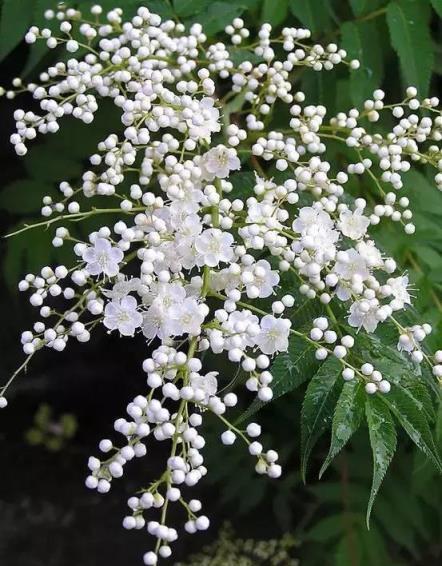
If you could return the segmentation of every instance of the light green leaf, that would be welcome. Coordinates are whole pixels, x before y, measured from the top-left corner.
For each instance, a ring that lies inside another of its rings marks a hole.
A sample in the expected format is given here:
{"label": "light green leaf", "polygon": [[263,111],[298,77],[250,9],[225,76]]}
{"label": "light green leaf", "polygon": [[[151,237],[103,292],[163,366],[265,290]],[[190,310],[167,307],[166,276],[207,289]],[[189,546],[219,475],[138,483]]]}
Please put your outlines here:
{"label": "light green leaf", "polygon": [[[325,8],[323,0],[290,0],[289,4],[292,14],[308,29],[314,34],[322,33],[328,29],[330,24],[330,16],[328,10]],[[274,1],[272,5],[276,5]]]}
{"label": "light green leaf", "polygon": [[335,409],[332,425],[332,431],[331,442],[329,452],[319,473],[319,477],[321,477],[331,462],[342,449],[359,427],[361,423],[364,412],[364,401],[366,396],[362,382],[358,380],[353,380],[344,384]]}
{"label": "light green leaf", "polygon": [[427,18],[428,12],[424,3],[419,0],[395,0],[387,6],[387,20],[392,44],[400,59],[402,73],[407,85],[412,85],[417,87],[420,96],[427,96],[434,57],[429,24]]}
{"label": "light green leaf", "polygon": [[377,87],[381,84],[383,75],[383,54],[380,47],[378,28],[373,21],[356,23],[352,22],[346,22],[341,26],[342,46],[348,53],[349,58],[359,60],[361,64],[360,69],[350,73],[350,89],[353,104],[360,106],[362,102],[368,98]]}
{"label": "light green leaf", "polygon": [[396,446],[397,442],[394,422],[389,409],[382,401],[378,395],[368,396],[366,402],[366,414],[370,440],[373,456],[373,477],[370,496],[367,509],[366,521],[368,526],[373,505],[375,498],[390,463],[396,450]]}
{"label": "light green leaf", "polygon": [[432,462],[442,474],[442,462],[433,438],[426,414],[422,409],[422,405],[416,401],[410,391],[406,391],[399,385],[395,385],[391,390],[389,394],[381,397],[382,401],[388,406],[411,439],[416,445]]}
{"label": "light green leaf", "polygon": [[279,0],[276,2],[273,0],[264,0],[262,8],[262,13],[261,18],[262,22],[269,23],[274,27],[277,27],[283,23],[287,17],[289,0]]}
{"label": "light green leaf", "polygon": [[3,59],[23,40],[25,35],[32,23],[33,9],[33,0],[3,0],[0,24],[0,60]]}
{"label": "light green leaf", "polygon": [[329,358],[320,368],[316,374],[311,380],[308,385],[301,412],[301,474],[305,482],[308,459],[314,446],[320,437],[331,424],[333,416],[333,410],[339,395],[340,386],[342,385],[342,381],[340,377],[341,371],[341,366],[339,362],[336,358]]}

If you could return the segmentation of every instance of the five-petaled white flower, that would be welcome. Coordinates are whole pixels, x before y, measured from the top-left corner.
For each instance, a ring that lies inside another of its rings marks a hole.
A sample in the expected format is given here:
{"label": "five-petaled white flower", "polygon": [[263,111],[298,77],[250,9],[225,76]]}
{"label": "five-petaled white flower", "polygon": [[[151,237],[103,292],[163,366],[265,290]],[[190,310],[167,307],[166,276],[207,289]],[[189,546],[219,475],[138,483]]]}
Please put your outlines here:
{"label": "five-petaled white flower", "polygon": [[216,376],[218,375],[218,372],[210,372],[205,375],[195,374],[191,375],[190,384],[193,389],[196,390],[202,391],[205,395],[203,402],[207,404],[210,397],[216,395],[218,388],[218,384]]}
{"label": "five-petaled white flower", "polygon": [[227,147],[223,145],[218,145],[203,155],[200,164],[205,179],[211,181],[218,177],[222,179],[228,177],[231,171],[240,169],[241,165],[235,149]]}
{"label": "five-petaled white flower", "polygon": [[124,259],[124,253],[120,248],[112,246],[110,242],[104,238],[97,238],[92,246],[88,246],[82,254],[82,259],[87,263],[86,270],[90,275],[96,276],[102,274],[109,277],[113,277],[117,275],[119,271],[119,263]]}
{"label": "five-petaled white flower", "polygon": [[347,209],[341,212],[337,226],[344,236],[346,236],[354,240],[359,240],[365,235],[370,224],[370,220],[368,217],[364,216],[361,209],[357,209],[353,211]]}
{"label": "five-petaled white flower", "polygon": [[186,108],[183,114],[185,114],[186,122],[189,128],[189,134],[192,138],[210,141],[212,133],[220,131],[221,127],[219,123],[220,111],[214,106],[214,99],[209,97],[205,97],[200,101],[194,101],[194,104],[190,108]]}
{"label": "five-petaled white flower", "polygon": [[138,304],[134,296],[128,295],[118,300],[114,300],[108,303],[105,308],[103,324],[110,330],[118,330],[122,336],[132,336],[135,334],[135,330],[141,326],[143,321],[143,317],[141,313],[137,311]]}
{"label": "five-petaled white flower", "polygon": [[206,265],[210,267],[215,267],[221,262],[228,262],[232,260],[234,256],[232,245],[234,241],[233,235],[216,228],[203,231],[195,240],[195,248],[198,254],[197,259],[197,264],[200,266]]}
{"label": "five-petaled white flower", "polygon": [[261,319],[260,328],[261,326],[261,331],[255,339],[257,345],[264,354],[273,354],[277,352],[286,351],[288,347],[288,339],[290,331],[291,322],[287,319],[280,318],[276,318],[272,315],[266,315]]}
{"label": "five-petaled white flower", "polygon": [[397,307],[393,310],[398,310],[404,308],[405,305],[411,304],[411,298],[409,293],[407,289],[409,284],[409,280],[408,276],[402,276],[394,278],[388,278],[387,283],[391,289],[391,294],[393,295],[395,303],[394,306]]}
{"label": "five-petaled white flower", "polygon": [[379,322],[379,319],[377,315],[379,308],[379,301],[376,299],[369,300],[363,299],[353,303],[350,308],[350,315],[348,319],[350,326],[360,329],[362,326],[367,332],[371,333],[375,331]]}

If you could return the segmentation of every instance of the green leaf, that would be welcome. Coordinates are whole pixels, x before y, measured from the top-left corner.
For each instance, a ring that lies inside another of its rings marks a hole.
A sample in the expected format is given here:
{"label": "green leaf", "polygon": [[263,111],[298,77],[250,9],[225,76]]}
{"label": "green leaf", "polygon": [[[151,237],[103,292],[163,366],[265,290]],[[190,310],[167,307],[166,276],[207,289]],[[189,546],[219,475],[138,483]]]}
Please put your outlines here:
{"label": "green leaf", "polygon": [[383,401],[391,410],[411,439],[416,445],[432,462],[438,470],[442,473],[442,462],[433,438],[426,413],[422,409],[422,404],[418,403],[411,393],[403,389],[401,385],[395,385],[391,390],[389,394],[381,397]]}
{"label": "green leaf", "polygon": [[251,171],[245,171],[243,172],[235,173],[230,177],[230,181],[233,186],[232,192],[230,194],[232,199],[236,198],[245,199],[255,194],[253,189],[256,183],[255,174]]}
{"label": "green leaf", "polygon": [[[15,288],[19,281],[26,272],[38,273],[43,266],[53,263],[62,264],[67,264],[73,260],[73,255],[71,247],[66,245],[60,248],[54,248],[51,244],[53,236],[52,231],[41,229],[35,229],[32,234],[32,239],[30,240],[29,234],[25,233],[12,237],[8,241],[7,247],[3,262],[2,268],[6,277],[6,281],[11,288]],[[19,224],[16,228],[21,228],[23,224]]]}
{"label": "green leaf", "polygon": [[[290,0],[289,4],[292,14],[308,29],[314,34],[322,33],[328,29],[331,21],[329,12],[325,9],[323,0]],[[272,5],[276,5],[274,1]]]}
{"label": "green leaf", "polygon": [[427,96],[434,57],[429,24],[427,18],[428,12],[425,8],[425,3],[419,0],[395,0],[387,6],[387,20],[392,44],[400,59],[402,73],[407,84],[416,86],[420,96]]}
{"label": "green leaf", "polygon": [[364,412],[364,401],[366,396],[362,382],[356,379],[344,384],[335,409],[332,425],[332,431],[331,442],[329,452],[319,473],[319,477],[321,477],[331,462],[342,449],[359,427],[361,423]]}
{"label": "green leaf", "polygon": [[262,13],[261,18],[262,22],[269,23],[274,27],[277,27],[283,23],[287,17],[289,0],[279,0],[276,2],[273,0],[264,0],[262,8]]}
{"label": "green leaf", "polygon": [[369,12],[373,12],[379,6],[383,3],[383,0],[350,0],[350,4],[354,15],[358,17],[366,14]]}
{"label": "green leaf", "polygon": [[431,0],[431,3],[434,9],[441,18],[442,16],[442,0]]}
{"label": "green leaf", "polygon": [[205,35],[211,36],[223,30],[226,26],[232,22],[233,18],[241,15],[245,8],[244,6],[236,5],[226,2],[213,2],[203,11],[191,17],[190,22],[199,22],[203,27]]}
{"label": "green leaf", "polygon": [[336,358],[330,358],[324,362],[316,374],[311,380],[308,385],[301,412],[301,474],[305,482],[308,459],[314,446],[320,437],[331,424],[333,416],[333,410],[339,395],[339,391],[342,381],[340,378],[341,370],[341,366],[339,362]]}
{"label": "green leaf", "polygon": [[3,189],[0,193],[0,208],[11,213],[26,214],[37,212],[41,209],[43,196],[51,194],[51,187],[39,181],[33,180],[26,180],[22,179],[12,183]]}
{"label": "green leaf", "polygon": [[380,47],[378,28],[375,23],[370,21],[356,23],[350,22],[346,22],[341,26],[342,46],[347,52],[351,59],[358,59],[362,65],[358,71],[350,73],[350,88],[353,104],[360,106],[382,82],[383,70],[383,54]]}
{"label": "green leaf", "polygon": [[0,60],[3,59],[23,40],[25,35],[32,23],[33,9],[33,0],[3,0],[0,24]]}
{"label": "green leaf", "polygon": [[174,0],[173,4],[176,14],[180,17],[186,17],[191,16],[197,12],[208,7],[212,0]]}
{"label": "green leaf", "polygon": [[[319,365],[315,357],[315,346],[296,336],[290,336],[288,352],[280,353],[275,359],[271,368],[273,379],[271,386],[273,393],[273,401],[295,389],[311,377]],[[266,403],[255,399],[250,406],[241,416],[237,422],[241,422],[249,418],[253,414],[263,407]]]}
{"label": "green leaf", "polygon": [[331,515],[323,518],[314,524],[312,528],[305,533],[305,540],[320,543],[327,543],[341,536],[344,529],[344,525],[341,514],[337,515]]}
{"label": "green leaf", "polygon": [[390,463],[396,450],[396,446],[397,442],[394,422],[389,409],[382,401],[378,395],[367,396],[366,405],[366,414],[370,440],[373,456],[373,477],[370,496],[367,509],[366,521],[368,526],[373,505],[375,498]]}

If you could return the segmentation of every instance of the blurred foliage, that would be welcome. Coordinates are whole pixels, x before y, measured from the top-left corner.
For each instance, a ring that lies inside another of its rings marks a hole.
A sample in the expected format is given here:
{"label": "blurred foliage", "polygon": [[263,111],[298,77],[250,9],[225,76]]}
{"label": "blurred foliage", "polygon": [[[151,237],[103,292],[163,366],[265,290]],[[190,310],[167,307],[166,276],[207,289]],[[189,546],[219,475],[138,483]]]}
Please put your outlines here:
{"label": "blurred foliage", "polygon": [[56,452],[62,450],[66,445],[67,441],[74,437],[78,427],[77,418],[71,414],[63,414],[55,421],[52,410],[50,406],[46,404],[41,404],[34,417],[33,427],[26,431],[25,438],[28,443],[33,446],[42,446],[50,451]]}
{"label": "blurred foliage", "polygon": [[191,562],[185,564],[179,562],[176,566],[270,566],[298,566],[299,562],[293,555],[298,545],[295,539],[289,534],[285,535],[280,539],[263,540],[243,539],[237,538],[231,525],[227,522],[220,530],[218,537],[215,542],[203,548],[201,552],[190,557]]}
{"label": "blurred foliage", "polygon": [[[442,555],[442,524],[440,478],[430,462],[402,438],[374,510],[369,531],[366,525],[366,505],[374,498],[397,445],[393,415],[424,454],[438,463],[438,449],[433,442],[432,431],[439,446],[442,434],[442,412],[429,401],[426,389],[411,382],[412,371],[399,360],[387,329],[373,338],[367,349],[378,351],[377,368],[384,369],[392,382],[400,380],[407,386],[396,389],[407,409],[399,411],[395,395],[383,401],[362,396],[356,384],[342,384],[332,366],[319,369],[312,353],[292,340],[289,353],[279,356],[273,367],[276,402],[260,413],[273,437],[265,438],[266,444],[282,446],[281,460],[287,473],[279,482],[270,484],[257,477],[245,451],[225,448],[220,465],[216,425],[206,431],[214,440],[207,443],[209,478],[220,492],[220,505],[234,509],[234,517],[254,516],[265,502],[273,501],[273,514],[264,518],[302,542],[302,564],[314,566],[326,563],[338,566],[402,566],[436,564]],[[167,18],[176,17],[185,23],[200,22],[209,35],[219,34],[233,17],[242,15],[251,29],[268,20],[276,29],[284,25],[309,27],[318,42],[335,41],[361,62],[361,70],[350,74],[343,68],[327,73],[299,72],[295,80],[309,102],[325,104],[330,114],[362,103],[378,87],[385,89],[388,102],[402,99],[404,86],[414,84],[422,96],[440,93],[442,69],[442,0],[151,0],[101,0],[105,9],[120,5],[128,14],[141,4]],[[375,234],[385,250],[399,260],[417,290],[414,308],[435,327],[433,346],[440,342],[442,327],[442,197],[424,170],[407,173],[404,192],[410,199],[417,231],[412,238],[391,224],[383,224]],[[92,128],[67,119],[57,137],[48,136],[25,157],[25,173],[0,191],[0,204],[12,226],[38,220],[42,196],[55,194],[58,182],[78,178],[85,166],[85,159],[105,135],[120,128],[104,104]],[[0,61],[25,48],[27,55],[17,74],[29,80],[58,57],[41,43],[29,50],[20,44],[27,28],[33,24],[50,27],[55,24],[43,20],[43,11],[57,4],[48,0],[0,0]],[[51,233],[34,231],[31,250],[25,234],[8,241],[2,267],[11,290],[22,274],[53,262],[70,262],[70,249],[50,247]],[[76,420],[56,423],[63,432],[54,436],[49,408],[42,405],[27,436],[30,443],[63,446],[69,431],[75,433]],[[210,560],[192,556],[192,564],[241,564],[232,530],[224,530],[209,551]],[[303,487],[310,453],[312,470],[323,473],[327,467],[328,481]],[[250,173],[237,173],[233,184],[236,196],[245,196],[250,180]],[[328,161],[341,165],[348,157],[347,149],[330,143]],[[326,383],[318,372],[308,385],[306,401],[296,389],[317,372],[326,371],[330,378]],[[296,316],[299,324],[311,317],[310,305],[301,301]],[[364,178],[354,190],[371,200],[371,189]],[[250,56],[243,48],[230,48],[239,61]],[[68,3],[83,9],[97,2],[87,0]],[[329,450],[321,438],[330,427],[332,436]],[[262,408],[257,402],[248,408],[243,418]],[[93,220],[76,229],[86,232],[92,228]],[[316,399],[324,401],[318,414]],[[299,472],[299,451],[303,462]],[[304,424],[301,434],[299,414]],[[375,456],[373,463],[368,441]]]}

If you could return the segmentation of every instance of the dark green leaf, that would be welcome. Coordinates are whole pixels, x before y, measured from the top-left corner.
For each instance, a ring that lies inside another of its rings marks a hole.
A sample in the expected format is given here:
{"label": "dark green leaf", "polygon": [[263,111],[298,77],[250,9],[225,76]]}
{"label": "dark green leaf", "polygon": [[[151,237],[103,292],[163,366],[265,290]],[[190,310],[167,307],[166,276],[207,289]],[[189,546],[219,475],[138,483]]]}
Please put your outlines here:
{"label": "dark green leaf", "polygon": [[243,13],[245,6],[235,5],[225,2],[212,2],[208,7],[208,8],[191,17],[190,22],[198,22],[203,26],[205,34],[209,36],[213,35],[223,30],[226,26],[232,22],[233,18],[239,16]]}
{"label": "dark green leaf", "polygon": [[3,0],[0,24],[0,60],[7,56],[24,38],[25,35],[32,23],[33,9],[33,0]]}
{"label": "dark green leaf", "polygon": [[330,24],[330,13],[325,9],[323,0],[290,0],[289,4],[292,14],[308,29],[314,34],[322,33],[328,29]]}
{"label": "dark green leaf", "polygon": [[320,368],[316,374],[311,380],[308,385],[301,412],[301,473],[305,482],[308,461],[311,451],[318,440],[331,424],[333,416],[333,410],[339,395],[340,386],[342,385],[341,374],[341,366],[339,362],[336,358],[329,358]]}
{"label": "dark green leaf", "polygon": [[10,184],[0,192],[0,208],[12,213],[27,214],[37,212],[41,209],[43,196],[51,194],[51,187],[37,180],[20,180]]}
{"label": "dark green leaf", "polygon": [[353,380],[344,384],[335,409],[332,425],[332,431],[331,442],[329,452],[319,473],[319,477],[321,477],[331,462],[342,449],[360,425],[364,411],[364,406],[365,394],[363,384],[358,380]]}
{"label": "dark green leaf", "polygon": [[173,4],[176,14],[180,17],[186,17],[191,16],[201,10],[207,8],[210,4],[212,0],[174,0]]}
{"label": "dark green leaf", "polygon": [[395,385],[391,390],[389,394],[381,397],[382,401],[389,407],[416,446],[426,454],[440,472],[442,472],[442,462],[432,435],[426,414],[422,409],[422,404],[416,401],[409,391],[405,391],[400,385]]}
{"label": "dark green leaf", "polygon": [[442,16],[442,0],[431,0],[431,3],[434,9],[441,18]]}
{"label": "dark green leaf", "polygon": [[371,512],[375,498],[390,463],[396,450],[396,434],[394,422],[389,409],[382,401],[378,395],[367,396],[366,405],[366,414],[370,440],[373,456],[373,478],[370,496],[367,509],[366,523],[368,527]]}
{"label": "dark green leaf", "polygon": [[[275,358],[271,368],[273,379],[271,386],[273,393],[273,401],[295,389],[311,377],[319,365],[315,357],[315,347],[301,338],[296,336],[291,336],[288,351],[280,354]],[[255,399],[250,406],[241,416],[238,422],[241,422],[247,419],[265,405],[265,403]]]}
{"label": "dark green leaf", "polygon": [[424,3],[419,0],[396,0],[387,5],[387,18],[392,44],[400,59],[402,73],[407,84],[417,86],[420,96],[427,96],[434,56],[429,25],[427,18],[428,12]]}
{"label": "dark green leaf", "polygon": [[347,52],[351,59],[358,59],[361,64],[360,69],[350,74],[350,84],[352,100],[356,106],[360,106],[362,102],[372,95],[372,92],[381,84],[383,73],[383,54],[380,47],[380,43],[378,35],[378,28],[374,22],[346,22],[341,26],[342,46]]}
{"label": "dark green leaf", "polygon": [[279,0],[276,2],[273,0],[264,0],[262,8],[262,14],[261,18],[262,22],[269,23],[274,27],[277,27],[283,23],[287,17],[289,0]]}
{"label": "dark green leaf", "polygon": [[371,12],[374,12],[377,7],[383,4],[383,0],[350,0],[350,4],[352,9],[355,16],[361,16]]}

